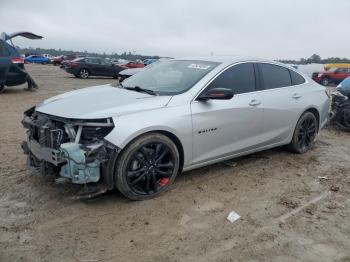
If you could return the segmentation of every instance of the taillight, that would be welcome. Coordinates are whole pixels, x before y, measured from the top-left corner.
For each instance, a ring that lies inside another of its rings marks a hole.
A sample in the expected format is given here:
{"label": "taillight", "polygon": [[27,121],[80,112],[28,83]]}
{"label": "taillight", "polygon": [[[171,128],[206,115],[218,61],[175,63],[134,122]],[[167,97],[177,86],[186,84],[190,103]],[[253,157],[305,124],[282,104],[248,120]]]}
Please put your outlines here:
{"label": "taillight", "polygon": [[77,63],[69,62],[68,65],[68,67],[73,68],[78,66],[78,64]]}
{"label": "taillight", "polygon": [[23,64],[24,63],[24,59],[21,57],[13,57],[12,59],[11,57],[11,62],[17,64]]}

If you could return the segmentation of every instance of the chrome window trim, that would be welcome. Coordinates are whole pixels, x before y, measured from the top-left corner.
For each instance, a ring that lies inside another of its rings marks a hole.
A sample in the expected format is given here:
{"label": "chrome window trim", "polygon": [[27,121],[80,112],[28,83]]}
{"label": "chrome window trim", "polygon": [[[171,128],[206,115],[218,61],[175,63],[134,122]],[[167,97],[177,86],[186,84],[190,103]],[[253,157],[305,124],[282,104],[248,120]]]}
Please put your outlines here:
{"label": "chrome window trim", "polygon": [[300,86],[309,83],[308,79],[298,72],[293,68],[290,68],[282,64],[283,65],[276,63],[265,61],[250,60],[246,61],[243,61],[228,65],[220,71],[206,83],[202,89],[195,95],[191,102],[191,103],[196,102],[198,102],[197,98],[213,81],[225,71],[232,67],[240,64],[249,63],[254,63],[258,64],[260,63],[269,64],[282,67],[288,70],[292,70],[303,78],[305,82],[301,84],[282,87],[277,88],[269,89],[256,90],[252,92],[248,92],[235,95],[236,96],[238,96],[248,94],[264,92],[274,90],[286,89],[287,88]]}

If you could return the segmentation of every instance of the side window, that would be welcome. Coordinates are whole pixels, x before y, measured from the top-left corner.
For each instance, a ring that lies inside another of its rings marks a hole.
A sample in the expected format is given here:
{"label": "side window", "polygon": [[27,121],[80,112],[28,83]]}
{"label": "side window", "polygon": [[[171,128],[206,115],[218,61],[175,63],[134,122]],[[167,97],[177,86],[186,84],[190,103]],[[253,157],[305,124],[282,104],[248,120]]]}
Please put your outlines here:
{"label": "side window", "polygon": [[264,89],[270,89],[292,86],[291,77],[288,69],[280,66],[264,63],[260,63],[259,65],[261,70],[263,81]]}
{"label": "side window", "polygon": [[347,71],[347,69],[345,68],[339,68],[334,72],[339,73],[346,73]]}
{"label": "side window", "polygon": [[108,61],[103,59],[101,60],[100,61],[101,65],[110,65],[112,64]]}
{"label": "side window", "polygon": [[95,58],[90,58],[86,60],[89,62],[87,63],[96,64],[100,64],[100,60]]}
{"label": "side window", "polygon": [[305,79],[299,74],[291,70],[290,71],[289,69],[292,82],[292,85],[299,85],[305,83]]}
{"label": "side window", "polygon": [[255,76],[254,67],[252,63],[242,63],[244,64],[239,64],[231,67],[226,70],[222,73],[209,84],[208,89],[217,88],[225,88],[233,90],[234,94],[238,94],[256,91],[255,86]]}

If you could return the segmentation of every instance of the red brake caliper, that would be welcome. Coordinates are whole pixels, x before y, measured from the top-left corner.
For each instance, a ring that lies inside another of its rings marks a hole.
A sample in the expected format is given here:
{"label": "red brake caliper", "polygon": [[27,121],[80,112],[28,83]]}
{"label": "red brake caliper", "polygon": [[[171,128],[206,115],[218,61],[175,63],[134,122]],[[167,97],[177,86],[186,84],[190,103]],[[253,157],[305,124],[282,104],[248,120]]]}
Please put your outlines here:
{"label": "red brake caliper", "polygon": [[169,178],[162,178],[162,180],[161,178],[159,182],[160,186],[164,186],[168,184],[169,182]]}

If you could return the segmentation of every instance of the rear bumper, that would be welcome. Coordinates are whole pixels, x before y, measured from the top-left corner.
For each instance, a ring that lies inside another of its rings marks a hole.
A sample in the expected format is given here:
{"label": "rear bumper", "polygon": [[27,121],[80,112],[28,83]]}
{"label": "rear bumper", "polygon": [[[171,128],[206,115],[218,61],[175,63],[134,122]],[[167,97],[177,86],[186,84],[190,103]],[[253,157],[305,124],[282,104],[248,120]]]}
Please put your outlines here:
{"label": "rear bumper", "polygon": [[62,68],[65,69],[66,72],[74,75],[77,75],[79,71],[77,69],[71,68]]}

